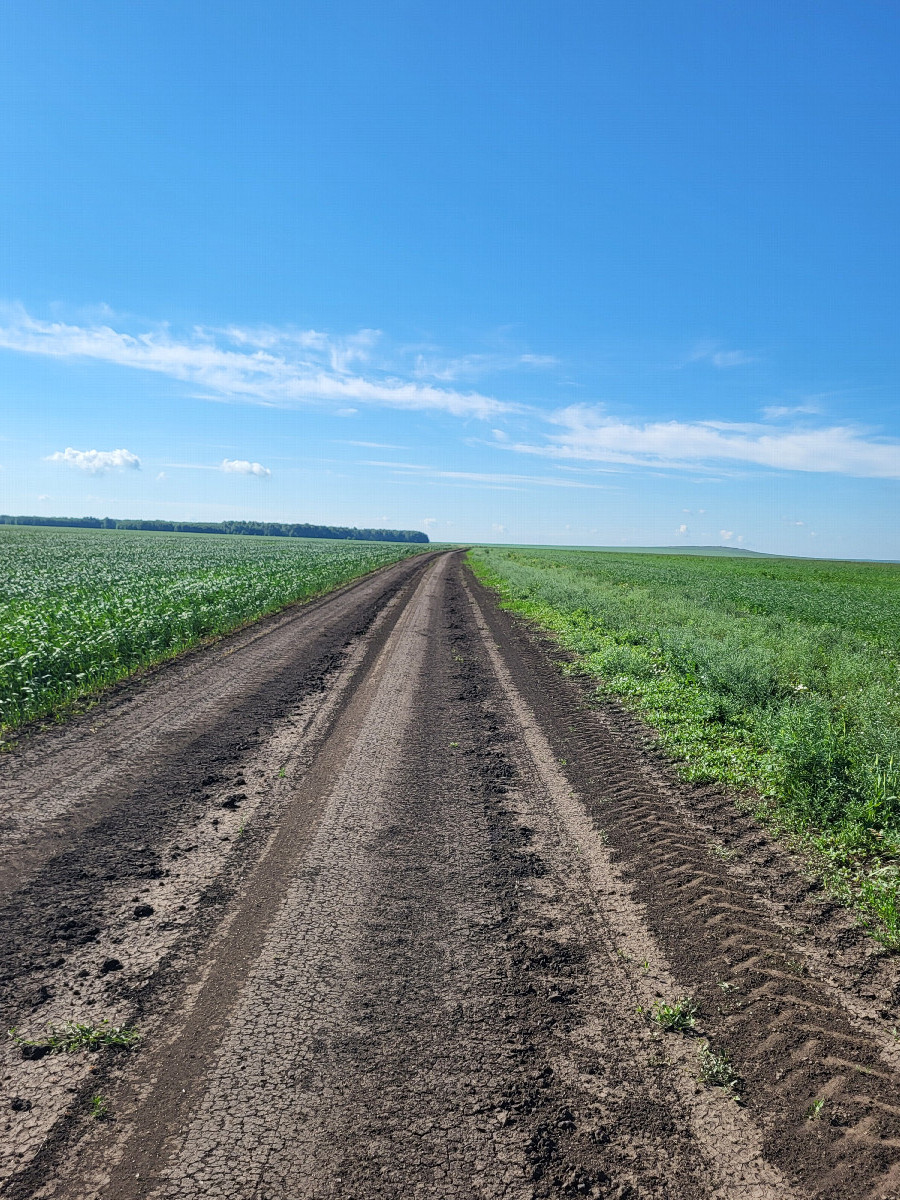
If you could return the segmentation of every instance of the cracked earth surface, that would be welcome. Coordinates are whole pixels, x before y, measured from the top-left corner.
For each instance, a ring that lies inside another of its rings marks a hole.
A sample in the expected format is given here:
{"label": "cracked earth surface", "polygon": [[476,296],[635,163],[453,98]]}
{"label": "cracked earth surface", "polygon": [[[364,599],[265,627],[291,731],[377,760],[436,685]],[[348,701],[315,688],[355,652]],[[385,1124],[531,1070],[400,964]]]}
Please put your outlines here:
{"label": "cracked earth surface", "polygon": [[[899,993],[897,968],[722,793],[680,785],[634,721],[561,672],[553,647],[499,609],[455,553],[407,561],[204,650],[118,693],[70,726],[25,737],[0,771],[0,833],[8,847],[1,880],[4,1018],[34,1037],[49,1022],[106,1018],[137,1025],[143,1037],[135,1051],[25,1058],[11,1041],[4,1048],[0,1195],[104,1200],[458,1198],[868,1198],[900,1197],[900,1134],[893,1013]],[[654,1005],[694,996],[700,1011],[690,1035],[665,1032],[651,1017]],[[739,1082],[727,1089],[700,1080],[704,1047],[728,1056]],[[90,1116],[95,1095],[110,1106],[106,1120]]]}

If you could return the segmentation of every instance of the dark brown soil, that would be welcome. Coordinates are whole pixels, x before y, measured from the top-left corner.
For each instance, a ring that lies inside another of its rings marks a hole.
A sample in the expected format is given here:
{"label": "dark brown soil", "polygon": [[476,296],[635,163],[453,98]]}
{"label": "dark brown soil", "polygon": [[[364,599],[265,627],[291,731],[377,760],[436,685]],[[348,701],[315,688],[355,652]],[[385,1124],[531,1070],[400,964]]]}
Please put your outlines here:
{"label": "dark brown soil", "polygon": [[[505,1198],[900,1197],[900,1139],[891,1025],[896,968],[844,915],[824,904],[794,863],[719,791],[681,786],[630,716],[593,700],[585,683],[564,676],[553,647],[499,610],[454,554],[409,561],[160,672],[63,729],[36,733],[4,767],[0,813],[11,846],[29,850],[20,886],[10,871],[4,911],[2,1000],[6,1021],[36,1039],[47,1021],[114,1019],[142,1032],[138,1049],[26,1058],[9,1042],[1,1098],[7,1137],[0,1194],[18,1197],[201,1197]],[[695,1037],[663,1032],[648,1014],[653,1004],[692,995],[700,1008]],[[699,1050],[706,1044],[730,1057],[740,1081],[732,1090],[701,1083]],[[95,1095],[109,1106],[107,1120],[89,1115]]]}

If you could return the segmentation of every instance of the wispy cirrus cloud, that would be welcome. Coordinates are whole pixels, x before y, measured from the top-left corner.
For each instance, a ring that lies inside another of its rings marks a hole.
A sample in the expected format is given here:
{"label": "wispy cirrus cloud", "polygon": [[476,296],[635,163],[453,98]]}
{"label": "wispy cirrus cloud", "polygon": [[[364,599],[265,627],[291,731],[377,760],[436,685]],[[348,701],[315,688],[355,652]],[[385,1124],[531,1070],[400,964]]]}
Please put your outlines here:
{"label": "wispy cirrus cloud", "polygon": [[831,473],[863,477],[900,478],[900,440],[883,438],[849,424],[812,428],[770,424],[715,421],[663,421],[635,422],[607,414],[603,408],[577,404],[557,412],[550,419],[562,431],[547,437],[542,443],[519,443],[511,448],[520,452],[549,457],[672,469],[714,468],[723,464],[740,464],[779,470]]}
{"label": "wispy cirrus cloud", "polygon": [[790,417],[820,414],[822,410],[817,406],[812,404],[802,404],[800,405],[770,405],[762,408],[762,414],[768,420],[782,420]]}
{"label": "wispy cirrus cloud", "polygon": [[453,481],[457,480],[507,488],[511,486],[520,487],[529,485],[596,490],[609,490],[610,485],[591,483],[554,476],[540,476],[503,472],[478,472],[447,470],[426,465],[377,460],[363,460],[359,465],[389,469],[394,475],[407,475],[422,479],[443,480]]}
{"label": "wispy cirrus cloud", "polygon": [[464,391],[400,377],[370,362],[379,334],[368,329],[347,336],[334,336],[311,330],[243,329],[234,326],[223,329],[194,328],[188,335],[176,335],[165,325],[135,333],[107,324],[78,325],[36,319],[21,307],[8,308],[0,325],[0,348],[59,359],[89,360],[160,374],[187,384],[202,398],[283,407],[318,404],[345,410],[354,404],[420,411],[439,411],[462,417],[488,418],[521,407],[474,391]]}
{"label": "wispy cirrus cloud", "polygon": [[140,458],[126,449],[117,449],[109,451],[99,451],[95,449],[81,451],[68,446],[64,451],[58,451],[46,457],[45,461],[59,463],[96,475],[118,469],[140,469],[141,465]]}
{"label": "wispy cirrus cloud", "polygon": [[724,369],[751,364],[757,361],[757,357],[739,349],[731,349],[724,347],[721,343],[706,341],[698,344],[690,354],[684,359],[680,365],[685,366],[691,363],[706,362],[719,369]]}
{"label": "wispy cirrus cloud", "polygon": [[473,379],[495,374],[525,370],[530,371],[547,369],[560,364],[556,356],[527,353],[478,353],[455,357],[449,357],[436,353],[418,353],[415,358],[413,372],[416,378],[449,382],[465,378]]}

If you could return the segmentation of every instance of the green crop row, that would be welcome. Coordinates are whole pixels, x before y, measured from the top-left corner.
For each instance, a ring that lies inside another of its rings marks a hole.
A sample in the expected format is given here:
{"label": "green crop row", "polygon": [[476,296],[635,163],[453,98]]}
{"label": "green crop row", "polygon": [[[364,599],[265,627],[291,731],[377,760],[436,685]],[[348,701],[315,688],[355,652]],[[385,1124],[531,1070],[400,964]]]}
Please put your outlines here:
{"label": "green crop row", "polygon": [[599,692],[618,698],[648,721],[686,779],[723,782],[740,791],[770,828],[789,834],[833,892],[857,907],[884,943],[900,948],[900,568],[889,565],[777,559],[714,558],[476,547],[469,555],[479,577],[498,590],[505,605],[550,630],[576,657],[581,668],[597,678]]}
{"label": "green crop row", "polygon": [[422,551],[423,547],[406,544],[153,533],[104,530],[11,527],[0,528],[0,728],[6,729],[44,715],[152,663],[162,661],[207,638],[220,635],[292,603],[326,592],[378,567]]}

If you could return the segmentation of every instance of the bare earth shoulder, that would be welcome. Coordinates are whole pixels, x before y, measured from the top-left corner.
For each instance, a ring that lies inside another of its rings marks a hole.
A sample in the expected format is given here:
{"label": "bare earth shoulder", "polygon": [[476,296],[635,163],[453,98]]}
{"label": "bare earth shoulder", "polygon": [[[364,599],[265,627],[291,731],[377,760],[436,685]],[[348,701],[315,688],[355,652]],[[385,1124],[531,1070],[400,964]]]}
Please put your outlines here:
{"label": "bare earth shoulder", "polygon": [[[25,736],[0,765],[2,1000],[5,1024],[18,1032],[4,1047],[0,1196],[92,1200],[471,1198],[603,1197],[665,1200],[900,1197],[899,1052],[892,1018],[900,991],[896,960],[866,938],[720,790],[681,785],[647,748],[641,726],[612,705],[597,707],[530,629],[502,611],[454,552],[407,559],[305,607],[285,612],[129,685],[66,727]],[[47,1053],[46,1026],[136,1029],[136,1046]]]}

